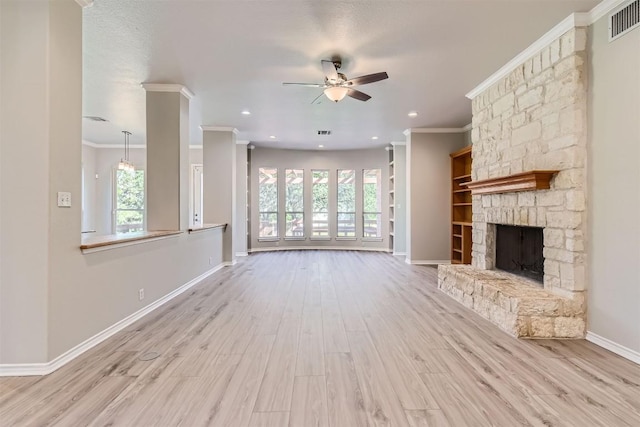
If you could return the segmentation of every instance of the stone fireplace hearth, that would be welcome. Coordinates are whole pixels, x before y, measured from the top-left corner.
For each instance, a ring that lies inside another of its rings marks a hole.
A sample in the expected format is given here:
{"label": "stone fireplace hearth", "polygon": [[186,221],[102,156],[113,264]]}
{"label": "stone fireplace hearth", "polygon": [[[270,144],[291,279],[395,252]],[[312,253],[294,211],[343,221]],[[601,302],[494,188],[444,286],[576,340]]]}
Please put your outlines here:
{"label": "stone fireplace hearth", "polygon": [[[587,70],[585,66],[586,28],[577,27],[567,32],[488,89],[473,99],[472,149],[472,178],[473,228],[472,266],[448,265],[439,267],[439,288],[517,337],[582,338],[585,332],[585,272],[586,176]],[[528,279],[496,270],[496,225],[542,228],[543,256],[542,289]],[[531,178],[538,171],[549,174],[545,186],[531,186]],[[498,182],[493,188],[480,188],[475,183]]]}

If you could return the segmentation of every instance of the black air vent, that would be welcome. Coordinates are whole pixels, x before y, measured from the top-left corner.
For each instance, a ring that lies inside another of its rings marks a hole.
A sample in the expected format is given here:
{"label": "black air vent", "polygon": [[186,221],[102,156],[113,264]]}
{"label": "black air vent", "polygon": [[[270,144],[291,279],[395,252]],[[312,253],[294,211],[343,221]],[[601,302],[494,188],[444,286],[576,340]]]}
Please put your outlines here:
{"label": "black air vent", "polygon": [[83,118],[91,121],[100,122],[107,122],[108,120],[101,117],[95,116],[83,116]]}
{"label": "black air vent", "polygon": [[640,25],[640,0],[636,0],[631,2],[616,12],[610,15],[609,22],[609,40],[612,41]]}
{"label": "black air vent", "polygon": [[318,130],[317,133],[319,135],[324,135],[326,136],[331,135],[331,131],[329,130]]}

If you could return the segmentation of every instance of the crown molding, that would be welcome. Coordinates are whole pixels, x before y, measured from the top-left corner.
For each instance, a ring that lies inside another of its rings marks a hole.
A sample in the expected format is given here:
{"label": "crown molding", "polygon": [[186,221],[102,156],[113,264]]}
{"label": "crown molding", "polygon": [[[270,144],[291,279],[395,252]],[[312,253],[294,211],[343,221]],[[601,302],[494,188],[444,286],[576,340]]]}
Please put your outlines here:
{"label": "crown molding", "polygon": [[603,0],[597,5],[588,12],[589,18],[589,25],[594,23],[623,4],[631,0]]}
{"label": "crown molding", "polygon": [[437,134],[444,133],[463,133],[467,131],[466,126],[462,128],[411,128],[404,131],[406,136],[408,134],[405,132],[412,133],[433,133]]}
{"label": "crown molding", "polygon": [[247,140],[237,140],[236,143],[236,145],[247,145],[251,142]]}
{"label": "crown molding", "polygon": [[167,92],[180,93],[188,99],[191,99],[195,96],[186,86],[179,84],[149,83],[142,83],[141,86],[148,92]]}
{"label": "crown molding", "polygon": [[515,69],[533,56],[541,51],[550,44],[568,31],[576,27],[586,26],[590,25],[590,12],[586,13],[574,13],[570,15],[517,55],[489,77],[465,95],[468,99],[473,99],[510,74]]}
{"label": "crown molding", "polygon": [[390,142],[390,144],[395,147],[396,146],[404,146],[406,145],[406,141],[394,141]]}
{"label": "crown molding", "polygon": [[83,8],[87,7],[91,7],[94,3],[94,0],[75,0],[77,4],[78,4]]}
{"label": "crown molding", "polygon": [[82,141],[82,145],[84,145],[95,148],[100,148],[99,144],[94,143],[90,141],[83,139]]}
{"label": "crown molding", "polygon": [[236,128],[232,127],[219,126],[201,125],[200,128],[203,131],[222,131],[231,132],[237,135],[239,132]]}
{"label": "crown molding", "polygon": [[[100,149],[120,149],[124,148],[124,143],[120,144],[99,144],[84,140],[82,140],[82,145],[85,145],[93,148]],[[146,145],[131,145],[130,143],[130,149],[146,149]]]}

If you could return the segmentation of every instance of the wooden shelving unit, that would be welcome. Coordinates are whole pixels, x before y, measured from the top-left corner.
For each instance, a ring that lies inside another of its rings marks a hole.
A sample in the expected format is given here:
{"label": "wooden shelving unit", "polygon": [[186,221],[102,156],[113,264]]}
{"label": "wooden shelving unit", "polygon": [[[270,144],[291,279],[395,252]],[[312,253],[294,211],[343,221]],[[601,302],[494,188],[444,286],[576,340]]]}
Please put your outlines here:
{"label": "wooden shelving unit", "polygon": [[451,262],[455,264],[471,264],[472,233],[472,199],[471,190],[464,185],[471,181],[471,166],[472,162],[471,153],[471,145],[456,152],[450,154],[451,163],[452,200],[451,215],[452,225],[451,248]]}

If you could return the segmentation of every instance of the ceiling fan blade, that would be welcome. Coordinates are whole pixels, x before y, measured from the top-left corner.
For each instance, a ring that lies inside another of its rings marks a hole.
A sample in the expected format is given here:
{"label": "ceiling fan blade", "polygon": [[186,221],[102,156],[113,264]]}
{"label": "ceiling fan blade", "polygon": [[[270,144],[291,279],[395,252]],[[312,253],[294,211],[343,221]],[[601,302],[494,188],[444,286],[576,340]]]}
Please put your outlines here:
{"label": "ceiling fan blade", "polygon": [[321,62],[324,74],[325,74],[327,80],[335,83],[338,79],[338,73],[336,68],[333,62],[331,61],[326,60],[322,60]]}
{"label": "ceiling fan blade", "polygon": [[281,84],[286,85],[294,85],[301,86],[319,88],[323,88],[327,86],[325,84],[307,83],[296,83],[284,82]]}
{"label": "ceiling fan blade", "polygon": [[367,101],[372,97],[360,91],[353,89],[348,89],[347,95],[355,99],[362,101]]}
{"label": "ceiling fan blade", "polygon": [[352,86],[358,85],[362,85],[371,83],[386,79],[388,78],[388,74],[385,72],[381,72],[358,77],[349,80],[344,83]]}

